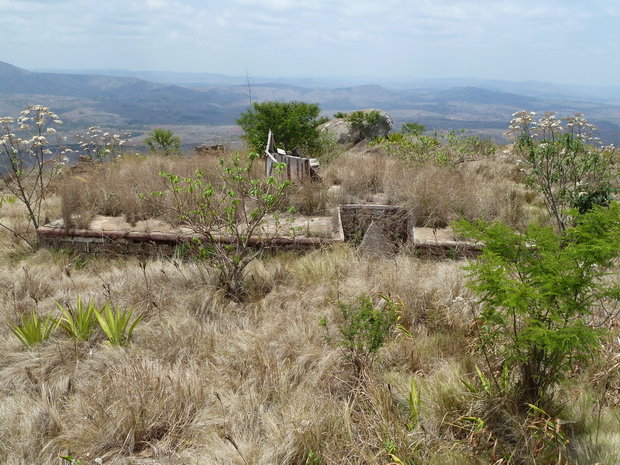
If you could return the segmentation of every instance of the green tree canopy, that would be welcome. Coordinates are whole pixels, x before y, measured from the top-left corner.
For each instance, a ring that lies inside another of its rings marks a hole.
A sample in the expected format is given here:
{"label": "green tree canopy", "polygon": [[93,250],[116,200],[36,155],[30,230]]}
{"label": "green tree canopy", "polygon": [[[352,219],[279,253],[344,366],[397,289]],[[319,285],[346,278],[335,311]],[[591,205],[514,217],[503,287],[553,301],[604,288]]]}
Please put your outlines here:
{"label": "green tree canopy", "polygon": [[246,132],[243,137],[251,149],[260,152],[265,151],[269,130],[273,132],[275,140],[277,146],[290,150],[296,147],[303,151],[311,153],[318,149],[319,143],[319,134],[316,128],[328,119],[319,117],[320,109],[318,105],[295,101],[288,102],[269,101],[261,103],[254,103],[252,107],[242,114],[235,122]]}
{"label": "green tree canopy", "polygon": [[143,140],[151,152],[155,152],[160,151],[166,155],[177,154],[180,152],[180,138],[174,135],[173,131],[161,128],[155,128],[152,132],[148,133],[148,137]]}

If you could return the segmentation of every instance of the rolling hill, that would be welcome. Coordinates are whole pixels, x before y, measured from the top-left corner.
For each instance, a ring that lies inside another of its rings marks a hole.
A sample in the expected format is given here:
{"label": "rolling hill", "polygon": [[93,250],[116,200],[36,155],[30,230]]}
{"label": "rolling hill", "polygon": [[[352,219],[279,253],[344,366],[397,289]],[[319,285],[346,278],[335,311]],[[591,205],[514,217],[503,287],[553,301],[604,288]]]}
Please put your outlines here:
{"label": "rolling hill", "polygon": [[[568,90],[548,83],[489,81],[469,79],[412,81],[381,85],[369,84],[329,87],[329,80],[306,79],[287,79],[257,80],[206,73],[182,73],[132,72],[120,70],[97,70],[105,74],[80,74],[27,71],[0,61],[0,110],[2,114],[15,115],[26,106],[39,103],[49,106],[73,127],[86,127],[90,125],[107,125],[122,128],[151,128],[155,126],[229,126],[235,124],[235,119],[253,102],[271,100],[296,100],[320,104],[325,116],[365,108],[380,108],[392,116],[398,129],[403,123],[415,121],[432,130],[467,129],[490,136],[500,142],[513,113],[525,109],[538,112],[556,111],[561,118],[579,112],[600,128],[600,138],[607,143],[616,142],[620,131],[620,106],[611,96],[608,103],[600,98],[586,99],[579,92],[572,98]],[[141,79],[140,76],[167,81],[162,83]]]}

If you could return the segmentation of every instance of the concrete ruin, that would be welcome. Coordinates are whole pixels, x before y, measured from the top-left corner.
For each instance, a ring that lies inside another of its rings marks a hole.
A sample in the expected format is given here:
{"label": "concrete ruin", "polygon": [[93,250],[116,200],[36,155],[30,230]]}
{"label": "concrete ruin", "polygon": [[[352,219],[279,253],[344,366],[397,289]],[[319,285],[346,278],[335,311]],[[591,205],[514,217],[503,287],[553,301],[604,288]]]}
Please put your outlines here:
{"label": "concrete ruin", "polygon": [[318,174],[319,166],[318,160],[310,158],[304,157],[295,149],[291,152],[286,151],[275,147],[275,141],[272,131],[269,130],[267,145],[265,151],[266,160],[265,167],[266,176],[272,176],[275,163],[285,163],[286,167],[285,174],[286,178],[294,182],[301,182],[307,180],[318,181],[320,178]]}
{"label": "concrete ruin", "polygon": [[[331,217],[298,217],[295,222],[297,234],[271,237],[266,241],[254,236],[250,242],[251,246],[293,250],[308,250],[348,242],[358,246],[366,241],[362,249],[363,253],[386,258],[392,256],[404,247],[421,257],[440,259],[470,257],[477,255],[481,250],[480,246],[455,240],[448,230],[434,230],[430,228],[412,228],[413,223],[402,207],[379,205],[342,205],[334,210]],[[94,219],[89,229],[66,229],[61,219],[37,229],[38,238],[42,246],[62,250],[67,250],[86,255],[136,255],[142,257],[173,257],[178,253],[179,247],[197,237],[192,231],[186,228],[174,228],[160,220],[149,220],[130,225],[124,219],[99,216]],[[235,240],[230,237],[222,236],[217,239],[223,242]]]}

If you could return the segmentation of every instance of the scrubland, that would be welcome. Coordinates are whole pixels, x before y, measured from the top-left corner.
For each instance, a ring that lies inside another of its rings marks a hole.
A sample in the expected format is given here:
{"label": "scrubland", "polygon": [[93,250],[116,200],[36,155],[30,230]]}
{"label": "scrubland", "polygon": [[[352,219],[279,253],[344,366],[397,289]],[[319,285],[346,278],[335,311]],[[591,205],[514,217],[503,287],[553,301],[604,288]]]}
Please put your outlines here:
{"label": "scrubland", "polygon": [[[421,260],[409,246],[390,259],[373,259],[359,255],[351,243],[301,253],[271,252],[252,262],[243,299],[229,299],[218,289],[216,271],[197,260],[184,258],[143,260],[133,257],[87,257],[64,250],[33,249],[3,229],[0,242],[0,464],[61,464],[61,454],[91,465],[98,458],[105,464],[344,464],[619,463],[620,437],[618,355],[620,351],[617,320],[608,321],[608,335],[596,361],[578,366],[557,389],[554,412],[539,416],[523,415],[508,396],[497,394],[478,370],[486,364],[479,349],[477,324],[478,298],[466,285],[465,260]],[[336,155],[322,165],[323,184],[292,186],[288,202],[311,214],[337,203],[368,201],[407,206],[419,226],[444,227],[457,218],[501,221],[518,230],[533,222],[549,222],[541,199],[521,184],[522,174],[510,147],[499,147],[494,155],[456,164],[414,163],[386,154],[383,148],[363,146]],[[210,158],[149,156],[122,158],[64,176],[42,206],[50,218],[62,217],[84,228],[94,214],[125,215],[131,222],[159,212],[137,195],[159,189],[160,171],[192,172],[197,166],[211,173],[218,163]],[[35,309],[36,314],[60,316],[58,305],[74,307],[79,296],[101,308],[105,302],[143,315],[126,347],[109,345],[100,330],[84,341],[74,341],[60,327],[45,341],[25,349],[8,326]],[[341,305],[356,304],[364,295],[380,309],[385,295],[396,305],[399,317],[376,353],[359,354],[342,345],[344,321]],[[0,221],[19,230],[27,221],[19,204],[5,203],[0,211]]]}

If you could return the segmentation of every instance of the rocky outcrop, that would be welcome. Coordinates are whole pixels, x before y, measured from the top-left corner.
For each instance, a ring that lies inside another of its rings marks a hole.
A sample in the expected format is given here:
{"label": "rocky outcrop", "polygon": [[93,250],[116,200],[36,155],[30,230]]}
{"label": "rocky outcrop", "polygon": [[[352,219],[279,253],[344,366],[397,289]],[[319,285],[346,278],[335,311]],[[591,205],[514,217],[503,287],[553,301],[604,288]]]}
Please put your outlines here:
{"label": "rocky outcrop", "polygon": [[393,127],[393,121],[389,114],[381,110],[373,109],[366,109],[349,113],[343,118],[336,118],[319,126],[318,130],[326,133],[331,136],[334,140],[340,144],[353,145],[365,140],[369,141],[376,137],[385,137]]}

